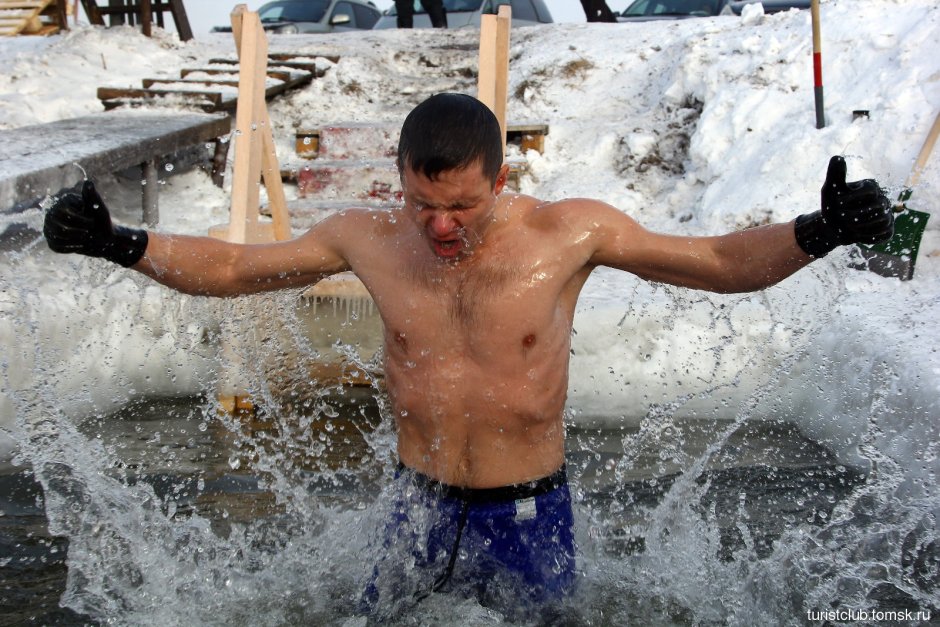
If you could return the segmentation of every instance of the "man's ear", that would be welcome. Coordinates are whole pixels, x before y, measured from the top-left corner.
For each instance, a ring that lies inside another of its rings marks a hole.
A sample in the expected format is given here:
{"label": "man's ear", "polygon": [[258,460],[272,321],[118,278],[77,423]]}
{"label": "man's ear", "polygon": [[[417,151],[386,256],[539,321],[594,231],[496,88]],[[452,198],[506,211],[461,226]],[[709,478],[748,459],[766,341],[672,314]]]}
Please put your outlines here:
{"label": "man's ear", "polygon": [[509,164],[504,163],[498,172],[494,188],[494,195],[498,195],[502,193],[503,189],[507,183],[509,170]]}

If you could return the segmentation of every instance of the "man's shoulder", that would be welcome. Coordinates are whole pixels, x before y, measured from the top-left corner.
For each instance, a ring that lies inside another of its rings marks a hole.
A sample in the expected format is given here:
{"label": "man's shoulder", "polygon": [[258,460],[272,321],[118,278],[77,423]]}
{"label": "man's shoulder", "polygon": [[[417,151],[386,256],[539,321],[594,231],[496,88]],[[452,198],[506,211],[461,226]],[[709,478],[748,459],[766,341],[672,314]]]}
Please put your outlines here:
{"label": "man's shoulder", "polygon": [[[526,196],[516,197],[525,199],[522,204],[523,210],[521,214],[527,226],[540,230],[565,230],[576,225],[580,228],[586,225],[595,223],[609,211],[620,212],[607,204],[593,199],[581,198],[569,198],[552,201],[543,201]],[[517,203],[514,198],[513,204]]]}
{"label": "man's shoulder", "polygon": [[400,208],[365,208],[354,207],[343,209],[332,213],[320,222],[324,225],[342,231],[350,231],[360,233],[364,231],[385,230],[393,227],[400,222]]}

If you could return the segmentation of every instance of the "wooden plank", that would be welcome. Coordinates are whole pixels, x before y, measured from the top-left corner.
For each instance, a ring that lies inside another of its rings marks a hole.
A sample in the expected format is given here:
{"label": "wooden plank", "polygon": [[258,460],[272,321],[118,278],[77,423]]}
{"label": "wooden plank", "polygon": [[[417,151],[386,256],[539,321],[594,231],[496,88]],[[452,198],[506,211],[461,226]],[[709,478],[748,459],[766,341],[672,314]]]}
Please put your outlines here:
{"label": "wooden plank", "polygon": [[169,0],[170,4],[170,10],[175,22],[177,32],[181,41],[187,41],[193,39],[193,34],[182,0]]}
{"label": "wooden plank", "polygon": [[220,92],[199,91],[146,89],[98,87],[97,96],[101,101],[128,99],[152,99],[157,97],[174,96],[180,96],[190,99],[196,99],[207,102],[215,108],[222,108],[224,100]]}
{"label": "wooden plank", "polygon": [[80,0],[91,25],[104,26],[104,21],[100,10],[95,0]]}
{"label": "wooden plank", "polygon": [[501,4],[498,15],[481,15],[481,29],[479,49],[478,78],[478,99],[491,109],[499,121],[503,143],[504,153],[506,141],[506,106],[508,75],[509,41],[509,30],[511,22],[511,7]]}
{"label": "wooden plank", "polygon": [[[313,55],[315,56],[306,55],[298,58],[307,58],[312,59],[311,61],[303,61],[291,60],[297,58],[289,55],[279,55],[281,58],[272,58],[271,63],[279,67],[284,67],[306,71],[315,72],[318,76],[322,76],[322,71],[318,69],[315,60],[317,58],[323,58],[335,63],[339,61],[340,57],[335,55]],[[218,58],[212,58],[208,63],[222,65],[238,65],[238,59]]]}
{"label": "wooden plank", "polygon": [[214,75],[222,75],[231,76],[237,79],[238,72],[237,69],[200,68],[184,68],[180,70],[181,78],[184,78],[190,74],[197,73],[202,73]]}
{"label": "wooden plank", "polygon": [[319,152],[319,130],[314,131],[297,131],[295,134],[295,151],[297,155],[307,158],[315,158]]}
{"label": "wooden plank", "polygon": [[267,57],[267,43],[257,14],[249,12],[240,4],[232,16],[233,29],[236,33],[236,42],[240,38],[240,51],[239,98],[236,116],[235,157],[233,169],[232,198],[227,241],[242,243],[255,242],[260,235],[255,228],[258,223],[260,200],[259,180],[262,169],[262,143],[259,130],[263,123],[262,113],[265,109],[264,77],[266,73]]}
{"label": "wooden plank", "polygon": [[152,11],[151,0],[138,0],[137,11],[140,21],[143,36],[152,37]]}
{"label": "wooden plank", "polygon": [[[262,161],[262,179],[268,193],[269,203],[273,220],[273,233],[276,240],[286,240],[292,237],[288,212],[286,206],[286,199],[276,153],[276,148],[273,137],[273,131],[266,105],[262,101],[260,113],[262,137],[261,141]],[[240,68],[242,68],[244,59],[242,52],[243,31],[245,26],[245,19],[236,19],[233,12],[233,34],[240,59]],[[256,18],[248,24],[253,27],[257,24],[258,37],[265,43],[265,53],[267,52],[266,39],[264,32],[257,19],[257,14],[253,14]],[[247,13],[247,5],[238,5],[235,12],[243,15]],[[258,180],[256,175],[254,181]]]}
{"label": "wooden plank", "polygon": [[[230,76],[233,80],[237,81],[238,74],[237,70],[227,70],[215,68],[185,68],[180,70],[181,79],[193,74],[205,74],[213,76]],[[267,77],[285,82],[292,80],[291,72],[275,70],[268,68]]]}
{"label": "wooden plank", "polygon": [[128,168],[228,134],[231,127],[231,119],[226,115],[163,113],[109,112],[54,122],[0,131],[0,212],[73,185],[82,179],[82,171],[74,164],[78,164],[93,178]]}
{"label": "wooden plank", "polygon": [[507,123],[507,133],[513,133],[517,134],[528,133],[547,135],[549,131],[549,125],[542,123]]}
{"label": "wooden plank", "polygon": [[45,25],[40,18],[41,12],[56,0],[12,1],[0,1],[0,35],[9,36],[20,34],[46,34],[50,32],[47,28],[43,33]]}
{"label": "wooden plank", "polygon": [[313,78],[312,74],[306,76],[269,86],[265,91],[265,96],[266,100],[270,100],[281,94],[294,89],[305,83],[311,82]]}
{"label": "wooden plank", "polygon": [[497,18],[496,51],[496,63],[494,112],[499,122],[503,143],[503,151],[505,155],[507,137],[506,132],[509,62],[511,15],[511,7],[508,3],[499,6]]}
{"label": "wooden plank", "polygon": [[496,35],[496,16],[491,14],[481,15],[481,24],[478,63],[478,75],[477,98],[493,111],[495,98],[495,57]]}
{"label": "wooden plank", "polygon": [[301,62],[297,59],[311,59],[308,63],[313,64],[317,58],[323,58],[335,63],[339,61],[341,57],[337,55],[299,54],[285,53],[271,53],[270,57],[273,61],[282,62]]}
{"label": "wooden plank", "polygon": [[47,8],[43,10],[42,15],[51,19],[53,24],[62,30],[68,30],[68,0],[56,0],[49,4]]}
{"label": "wooden plank", "polygon": [[57,33],[61,30],[59,26],[54,24],[47,24],[41,26],[37,31],[29,34],[40,36],[45,36],[52,35]]}
{"label": "wooden plank", "polygon": [[0,0],[0,9],[4,10],[9,9],[42,9],[51,3],[52,0],[17,1]]}
{"label": "wooden plank", "polygon": [[548,125],[544,124],[526,124],[516,125],[508,124],[506,134],[507,142],[518,142],[520,146],[520,150],[524,153],[528,150],[534,150],[540,154],[544,154],[544,138],[548,133]]}
{"label": "wooden plank", "polygon": [[[260,198],[258,180],[263,178],[273,202],[283,201],[276,196],[280,186],[280,179],[275,170],[278,187],[274,189],[268,169],[272,159],[276,165],[269,117],[266,106],[265,91],[267,60],[267,41],[257,13],[249,12],[245,4],[236,5],[231,17],[234,37],[240,58],[239,69],[239,94],[236,115],[235,161],[233,173],[231,210],[229,224],[209,229],[209,235],[232,242],[243,243],[267,242],[273,239],[286,239],[290,237],[289,226],[287,236],[275,231],[279,226],[277,216],[273,225],[259,223]],[[227,366],[219,378],[217,397],[222,407],[231,412],[238,406],[239,400],[250,398],[241,371],[248,368],[241,356],[245,353],[238,348],[243,337],[223,337],[222,348]]]}
{"label": "wooden plank", "polygon": [[228,80],[222,79],[197,79],[175,78],[145,78],[141,80],[144,89],[150,90],[156,85],[176,85],[183,84],[197,86],[205,86],[209,87],[213,86],[238,87],[238,79],[232,79]]}

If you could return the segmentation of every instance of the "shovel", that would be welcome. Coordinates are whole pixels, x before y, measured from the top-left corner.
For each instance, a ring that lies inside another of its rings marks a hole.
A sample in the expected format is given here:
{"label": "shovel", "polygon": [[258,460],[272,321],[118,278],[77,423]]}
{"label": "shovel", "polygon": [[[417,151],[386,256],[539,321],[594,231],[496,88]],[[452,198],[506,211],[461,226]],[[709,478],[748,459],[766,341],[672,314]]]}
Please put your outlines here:
{"label": "shovel", "polygon": [[867,269],[882,276],[908,280],[912,279],[921,240],[929,217],[928,213],[910,209],[906,205],[912,194],[914,187],[918,182],[940,133],[940,112],[936,118],[894,207],[895,215],[895,231],[893,237],[887,242],[873,246],[859,245],[860,252],[865,261],[851,267],[859,269]]}

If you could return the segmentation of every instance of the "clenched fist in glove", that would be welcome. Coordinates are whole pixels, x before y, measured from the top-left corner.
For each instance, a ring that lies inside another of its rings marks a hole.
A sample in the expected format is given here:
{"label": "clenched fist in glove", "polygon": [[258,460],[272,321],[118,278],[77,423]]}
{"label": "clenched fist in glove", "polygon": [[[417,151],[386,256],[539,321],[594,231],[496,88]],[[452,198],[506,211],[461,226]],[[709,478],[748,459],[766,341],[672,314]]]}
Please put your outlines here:
{"label": "clenched fist in glove", "polygon": [[846,183],[846,161],[840,156],[835,156],[830,160],[826,180],[821,191],[821,210],[799,216],[796,220],[795,233],[797,242],[804,252],[815,258],[821,258],[840,245],[859,243],[864,244],[877,244],[888,240],[893,236],[894,220],[891,202],[875,180],[869,179]]}
{"label": "clenched fist in glove", "polygon": [[58,198],[45,215],[43,234],[51,250],[61,253],[76,253],[103,258],[126,267],[133,266],[144,254],[148,241],[147,231],[113,225],[108,210],[96,190],[93,181],[87,180],[83,183],[81,194],[69,193]]}

